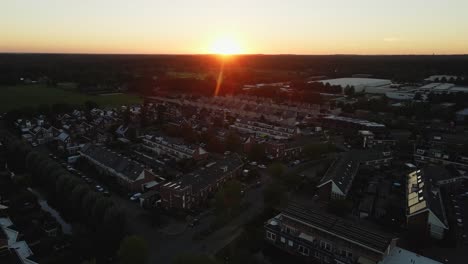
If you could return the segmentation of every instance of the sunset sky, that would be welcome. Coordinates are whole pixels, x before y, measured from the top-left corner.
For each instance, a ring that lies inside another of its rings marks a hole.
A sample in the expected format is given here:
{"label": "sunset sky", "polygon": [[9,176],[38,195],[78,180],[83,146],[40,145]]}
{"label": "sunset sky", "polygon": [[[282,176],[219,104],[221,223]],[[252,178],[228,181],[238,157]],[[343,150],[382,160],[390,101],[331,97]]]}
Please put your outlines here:
{"label": "sunset sky", "polygon": [[272,54],[286,53],[293,54],[468,54],[468,0],[274,0],[241,0],[233,1],[211,0],[0,0],[0,52],[100,53],[135,53],[168,54],[209,53],[217,52],[214,46],[221,39],[228,39],[234,42],[236,52]]}

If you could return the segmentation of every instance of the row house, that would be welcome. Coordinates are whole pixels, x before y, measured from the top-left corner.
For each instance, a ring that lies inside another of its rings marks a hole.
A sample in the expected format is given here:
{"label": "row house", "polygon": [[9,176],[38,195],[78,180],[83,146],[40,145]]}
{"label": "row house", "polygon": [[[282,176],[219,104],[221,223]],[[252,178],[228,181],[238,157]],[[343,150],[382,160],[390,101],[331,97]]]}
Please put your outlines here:
{"label": "row house", "polygon": [[212,161],[192,172],[183,175],[177,179],[166,183],[160,187],[160,191],[162,206],[167,209],[190,209],[195,208],[207,200],[227,181],[240,175],[242,169],[243,163],[237,154],[233,154]]}
{"label": "row house", "polygon": [[143,165],[111,150],[99,145],[87,144],[78,152],[82,157],[95,166],[97,170],[112,177],[114,177],[119,184],[128,190],[134,192],[139,191],[143,191],[148,184],[156,181],[156,175],[150,170],[149,170]]}
{"label": "row house", "polygon": [[393,158],[391,152],[385,152],[370,150],[353,150],[340,154],[329,167],[317,186],[318,190],[319,199],[326,201],[333,199],[345,199],[352,185],[352,183],[358,171],[360,166],[380,167],[382,165],[388,165]]}
{"label": "row house", "polygon": [[229,127],[240,132],[241,133],[254,134],[258,137],[267,137],[278,140],[285,139],[289,139],[298,136],[301,132],[298,127],[284,127],[272,125],[260,122],[252,121],[237,120],[234,124]]}
{"label": "row house", "polygon": [[204,159],[208,157],[208,152],[199,146],[195,147],[176,142],[174,139],[152,136],[147,135],[142,137],[143,143],[143,147],[156,153],[160,155],[163,154],[171,156],[177,160],[184,159],[191,159],[200,160]]}
{"label": "row house", "polygon": [[367,130],[359,130],[358,133],[359,138],[360,142],[362,148],[366,148],[385,147],[391,147],[395,146],[397,142],[395,139],[388,137],[382,137],[378,135],[380,134],[376,134],[371,131]]}
{"label": "row house", "polygon": [[444,147],[434,148],[422,146],[417,146],[413,155],[416,163],[426,164],[449,165],[464,170],[468,170],[468,156],[461,154],[452,152],[448,150]]}
{"label": "row house", "polygon": [[271,159],[292,159],[300,157],[302,154],[305,146],[304,142],[298,141],[291,141],[293,142],[285,141],[266,141],[265,143],[267,156]]}
{"label": "row house", "polygon": [[369,264],[376,264],[385,259],[395,247],[397,239],[392,236],[375,231],[367,227],[361,226],[327,214],[323,212],[296,204],[289,204],[281,213],[266,222],[265,227],[265,240],[271,245],[290,254],[298,256],[310,263],[329,263],[352,264],[356,263]]}

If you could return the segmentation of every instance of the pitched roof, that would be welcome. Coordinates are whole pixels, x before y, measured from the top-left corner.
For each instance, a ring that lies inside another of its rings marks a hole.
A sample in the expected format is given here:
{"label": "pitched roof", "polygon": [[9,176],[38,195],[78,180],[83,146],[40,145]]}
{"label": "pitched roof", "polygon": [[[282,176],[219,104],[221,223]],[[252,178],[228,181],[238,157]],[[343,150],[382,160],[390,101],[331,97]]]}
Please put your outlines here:
{"label": "pitched roof", "polygon": [[192,190],[192,193],[196,193],[201,190],[215,183],[220,179],[226,175],[224,174],[231,172],[243,164],[242,160],[241,160],[237,154],[233,154],[219,159],[216,159],[204,166],[200,167],[196,170],[190,173],[184,174],[181,178],[176,181],[166,183],[163,187],[168,187],[172,188],[181,189],[191,186]]}
{"label": "pitched roof", "polygon": [[359,167],[359,162],[352,156],[350,152],[347,152],[340,154],[338,158],[332,163],[319,183],[318,188],[325,184],[331,181],[341,190],[344,195],[346,195],[350,188],[353,180],[356,174]]}
{"label": "pitched roof", "polygon": [[130,180],[136,180],[141,174],[145,169],[144,165],[130,159],[106,148],[102,146],[90,144],[86,144],[82,149],[81,152],[95,160],[105,166],[112,169],[121,174]]}

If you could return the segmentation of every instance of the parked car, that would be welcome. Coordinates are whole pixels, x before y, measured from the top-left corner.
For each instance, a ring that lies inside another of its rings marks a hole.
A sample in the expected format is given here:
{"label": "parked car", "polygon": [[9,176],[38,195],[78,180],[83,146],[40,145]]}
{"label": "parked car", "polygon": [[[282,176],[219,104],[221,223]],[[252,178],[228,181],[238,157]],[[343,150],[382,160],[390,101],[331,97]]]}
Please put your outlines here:
{"label": "parked car", "polygon": [[193,227],[199,225],[200,222],[198,218],[194,218],[189,224],[190,227]]}
{"label": "parked car", "polygon": [[134,201],[138,200],[138,198],[143,194],[139,193],[136,193],[130,197],[131,202],[132,201]]}
{"label": "parked car", "polygon": [[261,186],[261,182],[259,179],[254,185],[254,187],[258,188],[259,187]]}
{"label": "parked car", "polygon": [[259,164],[258,167],[262,169],[266,169],[267,167],[263,164]]}

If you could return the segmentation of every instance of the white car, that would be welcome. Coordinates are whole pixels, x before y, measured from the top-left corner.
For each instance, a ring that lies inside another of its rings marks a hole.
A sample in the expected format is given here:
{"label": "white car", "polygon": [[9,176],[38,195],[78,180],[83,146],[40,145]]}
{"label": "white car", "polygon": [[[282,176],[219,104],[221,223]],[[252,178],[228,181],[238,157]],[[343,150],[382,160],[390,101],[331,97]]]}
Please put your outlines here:
{"label": "white car", "polygon": [[143,194],[139,193],[137,193],[132,196],[130,198],[131,201],[135,201]]}
{"label": "white car", "polygon": [[255,166],[257,166],[257,162],[254,161],[250,163],[250,165]]}
{"label": "white car", "polygon": [[267,167],[263,164],[259,164],[258,167],[262,169],[266,169]]}

